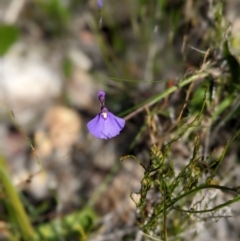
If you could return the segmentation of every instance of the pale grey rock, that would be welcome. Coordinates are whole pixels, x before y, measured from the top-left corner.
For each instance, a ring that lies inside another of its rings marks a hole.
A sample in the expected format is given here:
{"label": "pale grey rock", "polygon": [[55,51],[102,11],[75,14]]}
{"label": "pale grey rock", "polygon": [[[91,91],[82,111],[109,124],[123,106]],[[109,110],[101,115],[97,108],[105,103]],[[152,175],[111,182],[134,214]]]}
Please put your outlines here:
{"label": "pale grey rock", "polygon": [[9,114],[6,109],[10,110],[13,112],[17,122],[25,128],[29,128],[53,101],[55,99],[60,96],[61,92],[62,82],[60,72],[51,65],[50,59],[45,61],[47,50],[32,44],[29,47],[26,42],[21,44],[21,42],[14,45],[10,50],[7,55],[0,59],[0,97],[1,105],[0,112],[3,116],[8,118]]}

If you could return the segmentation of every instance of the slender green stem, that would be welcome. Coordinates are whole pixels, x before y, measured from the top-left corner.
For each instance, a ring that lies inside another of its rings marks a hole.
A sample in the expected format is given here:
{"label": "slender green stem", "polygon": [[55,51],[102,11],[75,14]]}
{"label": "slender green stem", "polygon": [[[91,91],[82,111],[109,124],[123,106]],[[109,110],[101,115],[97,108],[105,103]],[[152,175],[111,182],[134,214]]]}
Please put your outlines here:
{"label": "slender green stem", "polygon": [[164,238],[163,236],[164,241],[167,241],[167,212],[168,211],[164,210],[163,215],[163,232]]}
{"label": "slender green stem", "polygon": [[[205,184],[207,185],[202,185],[194,189],[192,189],[180,195],[172,200],[169,204],[165,206],[156,213],[155,217],[151,218],[153,219],[147,223],[145,227],[149,227],[155,220],[155,219],[159,217],[159,214],[163,212],[174,205],[176,203],[183,198],[191,194],[199,191],[205,189],[211,189],[209,188],[218,189],[224,191],[230,191],[235,193],[239,195],[233,199],[215,207],[212,209],[207,210],[193,211],[194,212],[202,213],[205,212],[215,211],[226,206],[236,202],[240,200],[240,191],[235,188],[230,188],[225,186],[215,185],[211,185]],[[175,206],[174,208],[176,209]],[[191,212],[190,210],[189,212]]]}
{"label": "slender green stem", "polygon": [[165,182],[163,180],[163,186],[164,184],[163,188],[164,192],[163,199],[164,204],[163,219],[163,240],[166,241],[167,241],[167,215],[166,200],[166,196],[169,194],[167,194],[168,192],[167,187]]}
{"label": "slender green stem", "polygon": [[31,240],[35,240],[34,237],[34,231],[28,217],[22,204],[20,200],[17,192],[8,175],[6,170],[5,159],[1,154],[0,156],[0,181],[5,189],[8,200],[7,200],[11,206],[11,208],[13,211],[14,219],[21,232],[23,239],[27,241]]}
{"label": "slender green stem", "polygon": [[232,140],[229,140],[224,148],[224,149],[220,157],[219,158],[218,164],[216,168],[213,171],[211,175],[208,179],[209,181],[212,180],[216,173],[220,165],[220,164],[223,160],[228,149],[230,145],[240,133],[240,128],[231,139]]}
{"label": "slender green stem", "polygon": [[177,207],[174,207],[175,210],[188,213],[204,213],[216,211],[226,206],[228,206],[236,202],[240,201],[240,195],[238,195],[238,196],[228,201],[214,207],[215,208],[200,210],[187,210],[181,209]]}
{"label": "slender green stem", "polygon": [[149,107],[174,92],[178,89],[183,87],[192,82],[198,79],[204,78],[209,75],[207,72],[203,72],[201,73],[197,73],[197,74],[185,79],[182,81],[177,85],[170,88],[169,88],[162,93],[152,97],[145,101],[135,106],[120,114],[121,116],[128,114],[128,115],[123,119],[128,120],[145,109],[147,107]]}

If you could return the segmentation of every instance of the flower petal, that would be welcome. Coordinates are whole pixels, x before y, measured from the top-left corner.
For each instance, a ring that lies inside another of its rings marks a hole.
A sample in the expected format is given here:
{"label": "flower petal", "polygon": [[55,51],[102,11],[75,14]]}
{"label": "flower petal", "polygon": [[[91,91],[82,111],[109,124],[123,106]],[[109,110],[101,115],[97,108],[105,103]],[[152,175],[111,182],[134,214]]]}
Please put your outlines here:
{"label": "flower petal", "polygon": [[123,128],[125,124],[125,120],[114,115],[110,112],[108,112],[108,116],[105,120],[101,115],[101,113],[97,115],[94,119],[90,121],[87,125],[88,128],[90,133],[97,138],[104,139],[109,139],[114,137],[120,133],[120,132]]}
{"label": "flower petal", "polygon": [[124,128],[125,124],[125,120],[116,116],[110,112],[108,112],[108,118],[111,124],[110,126],[109,124],[109,131],[110,129],[111,133],[115,133],[115,135],[118,135],[123,128]]}
{"label": "flower petal", "polygon": [[99,128],[100,126],[100,120],[102,119],[99,113],[96,117],[87,123],[87,126],[90,133],[97,138],[101,138],[101,133]]}

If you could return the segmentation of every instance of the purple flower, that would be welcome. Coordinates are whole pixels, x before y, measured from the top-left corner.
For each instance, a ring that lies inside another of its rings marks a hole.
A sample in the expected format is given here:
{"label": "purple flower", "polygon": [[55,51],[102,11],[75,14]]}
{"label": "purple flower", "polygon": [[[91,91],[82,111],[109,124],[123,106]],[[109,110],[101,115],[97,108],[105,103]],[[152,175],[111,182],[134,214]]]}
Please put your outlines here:
{"label": "purple flower", "polygon": [[97,0],[98,7],[101,8],[102,8],[103,2],[103,0]]}
{"label": "purple flower", "polygon": [[101,109],[100,113],[93,119],[92,120],[88,122],[87,126],[89,131],[94,137],[102,139],[109,139],[114,137],[118,135],[123,128],[125,124],[125,120],[116,116],[110,112],[108,110],[105,105],[105,93],[101,90],[98,94],[99,102],[100,100]]}

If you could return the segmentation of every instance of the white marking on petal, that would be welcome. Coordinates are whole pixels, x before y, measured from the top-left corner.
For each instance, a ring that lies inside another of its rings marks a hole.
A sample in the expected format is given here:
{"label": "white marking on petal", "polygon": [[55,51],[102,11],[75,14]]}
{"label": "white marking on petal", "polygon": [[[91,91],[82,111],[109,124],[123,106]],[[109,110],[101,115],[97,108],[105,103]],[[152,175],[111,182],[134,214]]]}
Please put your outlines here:
{"label": "white marking on petal", "polygon": [[104,119],[107,119],[107,112],[103,112],[102,115]]}

